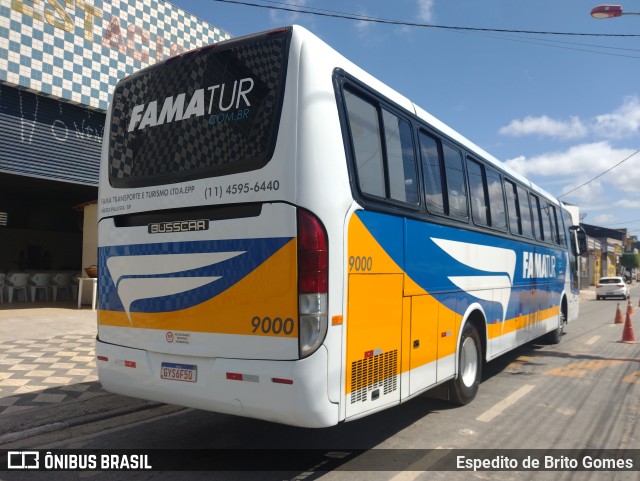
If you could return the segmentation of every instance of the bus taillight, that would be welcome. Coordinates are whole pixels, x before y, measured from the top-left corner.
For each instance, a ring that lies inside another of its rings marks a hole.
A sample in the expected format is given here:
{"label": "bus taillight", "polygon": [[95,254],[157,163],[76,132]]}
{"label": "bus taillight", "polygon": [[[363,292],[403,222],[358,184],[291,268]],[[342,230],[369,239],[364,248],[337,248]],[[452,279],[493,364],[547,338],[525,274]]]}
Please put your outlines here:
{"label": "bus taillight", "polygon": [[298,238],[298,272],[299,310],[299,335],[300,357],[306,357],[313,353],[323,342],[327,329],[328,254],[327,234],[322,224],[317,217],[307,211],[299,209],[297,217],[298,226],[297,230]]}

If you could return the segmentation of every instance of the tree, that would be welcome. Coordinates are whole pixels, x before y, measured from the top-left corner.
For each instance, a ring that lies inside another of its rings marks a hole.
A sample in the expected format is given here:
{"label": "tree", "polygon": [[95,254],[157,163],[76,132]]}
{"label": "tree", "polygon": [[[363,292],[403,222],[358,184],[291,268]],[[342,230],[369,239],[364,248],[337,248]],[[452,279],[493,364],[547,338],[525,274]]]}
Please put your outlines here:
{"label": "tree", "polygon": [[636,268],[640,267],[640,254],[626,253],[620,257],[620,265],[622,266],[630,273]]}

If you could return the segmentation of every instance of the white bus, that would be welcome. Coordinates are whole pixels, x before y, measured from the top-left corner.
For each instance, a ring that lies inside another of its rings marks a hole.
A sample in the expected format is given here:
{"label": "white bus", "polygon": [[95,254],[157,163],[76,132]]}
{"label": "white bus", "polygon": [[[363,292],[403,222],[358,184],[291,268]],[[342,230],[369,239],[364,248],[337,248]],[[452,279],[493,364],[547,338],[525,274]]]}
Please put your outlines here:
{"label": "white bus", "polygon": [[466,404],[476,396],[484,363],[541,335],[557,343],[566,324],[578,315],[576,261],[580,246],[560,203],[398,93],[363,71],[303,28],[296,26],[227,41],[177,56],[125,78],[116,87],[106,121],[99,198],[99,303],[96,351],[100,382],[107,391],[146,399],[307,427],[326,427],[392,407],[439,385],[454,403]]}

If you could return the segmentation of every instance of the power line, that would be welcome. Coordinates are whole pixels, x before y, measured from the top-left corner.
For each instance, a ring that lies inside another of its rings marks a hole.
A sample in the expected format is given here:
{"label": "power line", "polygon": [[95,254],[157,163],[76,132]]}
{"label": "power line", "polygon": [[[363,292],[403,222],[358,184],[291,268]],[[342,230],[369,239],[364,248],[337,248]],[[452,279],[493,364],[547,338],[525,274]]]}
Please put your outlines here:
{"label": "power line", "polygon": [[308,7],[302,8],[287,6],[281,3],[272,1],[270,5],[260,4],[246,1],[230,0],[212,0],[217,2],[241,5],[251,7],[305,14],[326,17],[392,25],[461,31],[512,33],[544,35],[573,36],[610,37],[640,37],[640,34],[615,34],[593,33],[542,31],[469,27],[440,25],[423,23],[394,20],[377,17],[366,16],[343,12]]}
{"label": "power line", "polygon": [[571,190],[564,193],[556,197],[560,198],[565,196],[587,185],[596,180],[617,167],[631,158],[637,154],[640,153],[640,149],[639,149],[633,153],[626,158],[611,167],[588,181]]}
{"label": "power line", "polygon": [[[479,29],[472,29],[468,30],[448,30],[452,33],[483,36],[487,38],[492,38],[514,42],[590,53],[602,55],[636,59],[640,59],[640,56],[595,50],[591,48],[634,52],[640,52],[639,49],[598,45],[548,39],[541,39],[521,37],[514,35],[491,35],[496,32],[509,34],[520,31],[515,30]],[[302,9],[296,8],[291,4],[279,2],[274,0],[261,0],[265,3],[284,6],[282,7],[274,7],[231,0],[213,0],[225,3],[232,3],[241,5],[299,13],[334,17],[365,22],[387,21],[386,19],[357,14],[306,6]],[[412,24],[417,26],[432,27],[427,24]],[[590,48],[578,48],[563,45],[571,45],[581,47],[592,47]],[[402,23],[391,20],[387,22],[395,22],[394,24],[401,25]],[[436,28],[450,28],[443,26],[432,26]],[[562,35],[556,31],[555,35]]]}
{"label": "power line", "polygon": [[[539,39],[533,38],[536,40],[561,44],[581,46],[584,47],[590,47],[604,49],[617,50],[635,52],[640,52],[640,49],[633,48],[617,47],[608,46],[575,42],[557,40],[543,39]],[[496,37],[499,38],[508,38],[506,39],[515,38],[528,38],[526,37],[511,36],[507,37]]]}
{"label": "power line", "polygon": [[640,49],[632,49],[588,44],[584,44],[577,42],[566,42],[548,39],[520,37],[516,36],[508,36],[495,34],[491,34],[486,32],[453,32],[456,33],[474,35],[480,35],[486,38],[492,38],[514,42],[562,49],[610,56],[640,59],[640,55],[629,55],[621,53],[615,53],[595,50],[587,48],[578,48],[565,45],[572,45],[604,49],[631,51],[640,52]]}
{"label": "power line", "polygon": [[611,226],[616,226],[621,224],[625,224],[625,225],[633,223],[640,222],[640,219],[636,220],[635,220],[619,222],[611,224],[603,224],[604,227]]}

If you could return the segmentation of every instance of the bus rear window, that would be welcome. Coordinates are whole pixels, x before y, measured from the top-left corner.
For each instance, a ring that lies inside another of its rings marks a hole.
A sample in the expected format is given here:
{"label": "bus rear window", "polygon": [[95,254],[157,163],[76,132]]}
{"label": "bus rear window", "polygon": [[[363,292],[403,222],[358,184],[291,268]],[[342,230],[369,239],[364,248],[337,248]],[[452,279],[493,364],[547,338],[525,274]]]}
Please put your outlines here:
{"label": "bus rear window", "polygon": [[257,169],[267,164],[273,154],[280,116],[285,81],[290,29],[283,32],[237,40],[189,53],[144,70],[119,83],[114,93],[109,144],[109,177],[113,187],[139,187],[172,183]]}

